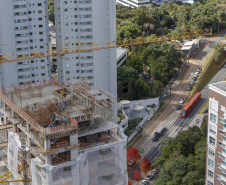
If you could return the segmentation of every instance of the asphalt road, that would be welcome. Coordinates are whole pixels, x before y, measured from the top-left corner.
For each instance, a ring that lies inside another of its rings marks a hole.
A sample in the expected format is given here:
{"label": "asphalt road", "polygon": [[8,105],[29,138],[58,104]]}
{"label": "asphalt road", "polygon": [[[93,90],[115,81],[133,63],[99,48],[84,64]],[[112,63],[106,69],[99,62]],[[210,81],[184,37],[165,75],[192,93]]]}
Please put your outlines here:
{"label": "asphalt road", "polygon": [[[193,75],[192,70],[194,73],[197,68],[197,66],[202,66],[206,61],[208,56],[207,53],[210,53],[213,49],[216,43],[220,42],[224,36],[225,32],[216,37],[210,42],[210,38],[202,40],[202,45],[206,45],[205,46],[202,51],[199,52],[196,56],[193,61],[191,61],[189,74],[185,75],[184,79],[191,79]],[[176,118],[174,115],[174,123],[170,127],[174,126],[179,127],[176,131],[176,135],[177,134],[189,125],[199,111],[203,106],[208,99],[208,86],[207,86],[201,91],[202,95],[202,98],[191,113],[189,114],[187,118],[180,118],[178,113],[177,115],[176,113]],[[147,153],[146,158],[148,158],[153,163],[155,158],[161,155],[160,151],[158,149],[160,142],[172,132],[175,132],[175,129],[169,129],[167,133],[161,138],[161,140],[156,143],[151,142],[152,137],[150,137],[150,135],[154,133],[152,129],[152,133],[149,132],[149,136],[145,140],[139,141],[145,143],[150,143],[148,146],[152,149]],[[211,83],[213,83],[225,80],[226,76],[226,67],[224,67],[218,72],[210,82]],[[189,80],[185,80],[185,84],[183,80],[178,89],[186,89],[187,86],[189,82]],[[170,102],[174,104],[170,105],[168,111],[171,109],[171,112],[175,111],[174,105],[175,107],[175,100]],[[135,169],[128,175],[131,176],[136,169],[140,169],[139,168],[138,164]],[[177,94],[177,99],[182,97],[181,93],[179,93],[179,98]],[[152,128],[150,126],[146,131],[146,132]],[[179,101],[177,100],[176,100],[177,103]],[[188,93],[186,93],[187,97]]]}
{"label": "asphalt road", "polygon": [[[209,95],[208,92],[209,92],[208,88],[208,84],[201,92],[202,96],[202,98],[199,103],[195,106],[194,110],[189,114],[187,118],[180,118],[176,121],[174,125],[180,126],[183,127],[187,127],[191,121],[194,117],[199,111],[201,109],[208,99]],[[209,84],[218,82],[222,81],[226,79],[226,67],[223,67],[214,77],[210,82],[211,83]],[[183,129],[182,127],[181,129]]]}

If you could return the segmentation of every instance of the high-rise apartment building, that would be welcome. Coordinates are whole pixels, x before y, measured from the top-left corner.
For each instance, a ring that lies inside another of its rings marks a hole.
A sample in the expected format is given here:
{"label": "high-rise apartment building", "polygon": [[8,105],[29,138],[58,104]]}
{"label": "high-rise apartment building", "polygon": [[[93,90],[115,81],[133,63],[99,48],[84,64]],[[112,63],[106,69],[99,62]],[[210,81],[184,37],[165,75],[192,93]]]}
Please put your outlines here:
{"label": "high-rise apartment building", "polygon": [[[44,44],[49,42],[48,15],[48,5],[47,0],[0,0],[0,43],[7,43],[5,44],[0,44],[0,55],[8,56],[13,55],[19,55],[27,53],[35,52],[49,49],[49,44]],[[12,85],[20,85],[27,82],[36,82],[44,80],[48,80],[50,77],[50,65],[49,58],[45,57],[46,58],[40,58],[29,60],[30,59],[1,64],[0,67],[0,84],[1,88],[5,87],[9,87]]]}
{"label": "high-rise apartment building", "polygon": [[[96,42],[109,41],[116,41],[116,2],[112,0],[55,0],[55,15],[56,33],[57,49],[60,48],[74,47],[78,46],[89,45]],[[94,87],[99,87],[109,92],[117,97],[116,55],[116,49],[106,49],[83,52],[81,52],[63,56],[58,58],[58,79],[59,83],[66,83],[74,79],[86,78],[93,83]]]}
{"label": "high-rise apartment building", "polygon": [[209,85],[209,103],[208,130],[206,162],[206,180],[205,184],[208,185],[222,185],[226,184],[226,81],[215,83]]}

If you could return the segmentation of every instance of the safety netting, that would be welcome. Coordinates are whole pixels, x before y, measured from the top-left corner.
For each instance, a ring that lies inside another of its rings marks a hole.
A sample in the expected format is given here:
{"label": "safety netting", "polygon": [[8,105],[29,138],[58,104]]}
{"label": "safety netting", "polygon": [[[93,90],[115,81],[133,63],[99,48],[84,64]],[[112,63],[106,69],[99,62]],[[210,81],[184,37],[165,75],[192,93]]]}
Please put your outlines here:
{"label": "safety netting", "polygon": [[106,145],[104,145],[81,152],[76,161],[72,161],[62,164],[55,166],[44,164],[37,158],[31,159],[31,164],[32,184],[35,185],[47,184],[50,185],[123,185],[128,184],[127,167],[126,159],[127,143],[127,137],[120,141]]}
{"label": "safety netting", "polygon": [[[8,154],[7,158],[8,160],[8,164],[9,172],[10,170],[13,174],[13,177],[10,179],[15,178],[13,179],[18,179],[18,173],[17,175],[18,165],[18,146],[15,140],[15,136],[14,138],[13,133],[9,132],[8,133]],[[14,182],[15,183],[11,183],[9,184],[14,185],[19,184]]]}

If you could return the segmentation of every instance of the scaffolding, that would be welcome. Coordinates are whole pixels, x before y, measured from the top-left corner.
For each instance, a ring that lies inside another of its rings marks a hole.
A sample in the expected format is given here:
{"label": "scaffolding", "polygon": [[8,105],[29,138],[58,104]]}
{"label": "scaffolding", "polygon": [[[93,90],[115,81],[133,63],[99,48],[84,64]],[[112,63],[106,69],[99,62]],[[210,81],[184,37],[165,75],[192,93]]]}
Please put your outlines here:
{"label": "scaffolding", "polygon": [[[126,172],[126,136],[119,132],[119,128],[115,123],[113,117],[113,108],[116,102],[113,101],[114,96],[101,88],[93,89],[91,83],[86,79],[74,80],[64,86],[58,83],[54,80],[45,81],[32,84],[30,83],[18,86],[13,86],[1,90],[0,93],[1,106],[0,110],[2,114],[1,120],[0,131],[2,130],[2,137],[9,137],[0,145],[8,147],[15,155],[10,154],[9,149],[7,155],[8,159],[7,168],[11,170],[21,164],[22,168],[13,178],[19,178],[24,179],[24,184],[30,184],[29,180],[32,176],[32,184],[75,184],[75,180],[78,185],[83,184],[97,185],[106,184],[126,184],[128,180]],[[15,143],[15,138],[19,138]],[[27,171],[27,167],[32,169]],[[8,130],[10,134],[6,134]]]}

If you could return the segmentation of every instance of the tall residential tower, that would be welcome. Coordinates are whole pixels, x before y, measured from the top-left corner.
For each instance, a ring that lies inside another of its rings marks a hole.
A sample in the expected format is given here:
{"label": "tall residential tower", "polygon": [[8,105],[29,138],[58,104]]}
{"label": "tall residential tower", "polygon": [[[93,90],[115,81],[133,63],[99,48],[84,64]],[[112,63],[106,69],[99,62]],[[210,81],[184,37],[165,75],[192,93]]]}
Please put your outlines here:
{"label": "tall residential tower", "polygon": [[[48,16],[48,5],[47,0],[0,0],[0,43],[6,43],[6,45],[0,44],[0,55],[8,56],[13,55],[20,55],[26,53],[35,52],[49,49],[49,45],[44,43],[49,43]],[[50,77],[50,72],[49,57],[37,59],[17,61],[13,62],[7,63],[0,65],[0,88],[9,87],[12,85],[20,85],[27,82],[36,82],[44,80],[48,80]]]}
{"label": "tall residential tower", "polygon": [[226,81],[215,83],[209,85],[209,106],[208,127],[207,148],[207,152],[206,157],[207,155],[206,164],[206,185],[219,185],[226,184]]}
{"label": "tall residential tower", "polygon": [[[116,41],[116,2],[112,0],[55,0],[55,15],[56,33],[57,49],[60,48],[74,47],[84,45],[89,45],[96,42],[107,41]],[[59,83],[67,83],[74,79],[86,78],[93,83],[94,87],[99,87],[109,92],[117,98],[117,87],[116,64],[116,49],[104,49],[102,50],[97,50],[67,55],[58,58],[58,79]]]}

